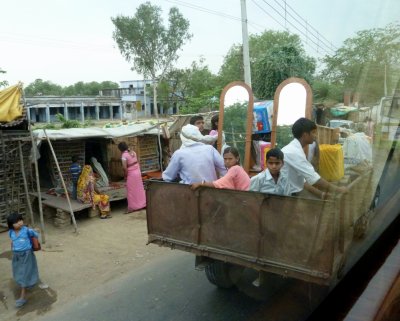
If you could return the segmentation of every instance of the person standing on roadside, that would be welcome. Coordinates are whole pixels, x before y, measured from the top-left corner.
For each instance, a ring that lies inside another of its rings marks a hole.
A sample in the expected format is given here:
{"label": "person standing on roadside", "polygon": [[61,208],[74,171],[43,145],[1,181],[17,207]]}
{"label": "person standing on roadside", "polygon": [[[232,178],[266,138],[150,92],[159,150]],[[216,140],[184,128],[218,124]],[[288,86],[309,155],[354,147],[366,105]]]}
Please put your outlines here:
{"label": "person standing on roadside", "polygon": [[7,218],[7,223],[9,230],[9,236],[12,242],[11,244],[13,256],[12,257],[12,265],[13,277],[16,282],[21,288],[20,296],[16,301],[15,305],[18,309],[27,303],[26,294],[26,289],[35,286],[39,279],[38,268],[36,258],[32,248],[31,237],[38,238],[39,236],[37,232],[25,226],[24,224],[22,215],[18,213],[12,213]]}
{"label": "person standing on roadside", "polygon": [[79,163],[78,162],[79,159],[78,156],[74,155],[71,159],[72,163],[69,169],[70,175],[71,175],[72,189],[72,199],[77,200],[77,185],[81,171],[81,167]]}
{"label": "person standing on roadside", "polygon": [[132,212],[140,210],[146,207],[146,197],[142,179],[140,167],[137,159],[135,151],[129,151],[128,146],[125,141],[118,144],[118,148],[121,152],[121,158],[122,164],[124,171],[124,175],[126,182],[127,198],[128,206],[125,214]]}

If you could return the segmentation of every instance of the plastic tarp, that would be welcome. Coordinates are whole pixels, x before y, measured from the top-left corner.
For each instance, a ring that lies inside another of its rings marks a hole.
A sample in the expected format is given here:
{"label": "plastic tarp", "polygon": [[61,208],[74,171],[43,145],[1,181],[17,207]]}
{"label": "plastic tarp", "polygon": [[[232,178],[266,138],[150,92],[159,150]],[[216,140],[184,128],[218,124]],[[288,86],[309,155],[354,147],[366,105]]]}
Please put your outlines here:
{"label": "plastic tarp", "polygon": [[[158,131],[155,125],[148,123],[138,123],[140,124],[124,125],[119,127],[111,128],[76,128],[53,130],[46,130],[46,133],[50,140],[64,140],[77,139],[101,137],[106,138],[115,138],[127,136],[136,136],[144,134],[148,134],[157,135]],[[46,136],[43,129],[33,130],[33,134],[38,138],[43,140]]]}
{"label": "plastic tarp", "polygon": [[17,84],[19,85],[12,86],[0,91],[0,122],[10,122],[22,116],[23,108],[20,102],[22,93],[22,84]]}
{"label": "plastic tarp", "polygon": [[372,147],[369,138],[363,133],[356,133],[351,135],[345,139],[343,144],[344,158],[344,163],[345,169],[359,164],[363,162],[368,162],[366,163],[372,164]]}

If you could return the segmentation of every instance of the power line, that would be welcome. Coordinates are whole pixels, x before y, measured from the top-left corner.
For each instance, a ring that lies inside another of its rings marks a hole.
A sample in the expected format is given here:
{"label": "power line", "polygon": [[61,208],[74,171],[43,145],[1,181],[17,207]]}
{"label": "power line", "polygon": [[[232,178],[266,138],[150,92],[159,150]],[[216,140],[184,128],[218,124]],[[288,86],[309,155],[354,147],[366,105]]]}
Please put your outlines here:
{"label": "power line", "polygon": [[328,42],[334,50],[337,50],[338,48],[332,45],[331,41],[330,41],[322,35],[321,35],[317,29],[316,29],[311,25],[294,10],[290,5],[286,4],[288,8],[294,12],[294,14],[295,14],[304,21],[306,22],[306,25],[311,27],[317,34],[321,36],[321,38]]}
{"label": "power line", "polygon": [[[306,22],[306,26],[305,26],[289,12],[285,9],[285,17],[273,6],[265,1],[264,1],[267,5],[271,7],[284,21],[288,23],[302,35],[305,39],[306,46],[308,40],[314,44],[317,47],[315,48],[309,45],[314,50],[319,54],[319,50],[323,51],[327,54],[332,54],[334,51],[332,44],[314,28]],[[165,1],[182,6],[207,13],[222,17],[228,19],[236,21],[241,21],[241,18],[231,15],[226,14],[222,12],[210,9],[178,0],[165,0]],[[253,3],[279,25],[286,30],[288,30],[287,26],[281,23],[278,19],[273,16],[262,7],[253,0],[252,1]],[[254,22],[249,19],[248,24],[257,30],[261,31],[261,32],[265,30],[265,26]],[[306,32],[303,31],[287,19],[286,12],[294,20],[303,28],[305,28]],[[291,9],[297,16],[304,20],[294,9],[285,3],[285,5]],[[306,29],[308,25],[317,32],[317,35],[313,32]],[[310,39],[308,33],[316,39],[317,40]],[[328,41],[328,44],[324,42]],[[324,39],[325,41],[321,40]]]}
{"label": "power line", "polygon": [[[334,51],[322,41],[320,41],[319,37],[314,35],[318,42],[316,42],[312,39],[308,37],[307,33],[304,32],[295,25],[290,21],[289,20],[285,20],[286,19],[284,15],[279,12],[275,7],[266,1],[262,0],[263,2],[271,8],[282,18],[288,23],[308,40],[308,39],[317,46],[316,50],[318,53],[318,49],[322,49],[325,53],[330,54]],[[253,0],[252,0],[254,4],[258,6],[262,11],[270,16],[270,14]],[[283,27],[284,27],[280,22],[279,24]],[[324,46],[322,48],[321,44],[322,45]]]}
{"label": "power line", "polygon": [[[277,23],[286,30],[288,28],[279,21],[275,18],[268,12],[262,7],[253,0],[251,1],[262,11]],[[319,44],[312,40],[311,40],[317,47],[317,49],[314,48],[310,46],[313,49],[318,53]],[[299,29],[294,26],[298,31],[304,35]],[[324,50],[328,55],[329,53],[329,52],[325,50]],[[277,13],[282,17],[283,17],[279,12]],[[271,6],[276,12],[277,10]],[[289,22],[292,26],[294,25]],[[307,36],[306,39],[308,39]]]}

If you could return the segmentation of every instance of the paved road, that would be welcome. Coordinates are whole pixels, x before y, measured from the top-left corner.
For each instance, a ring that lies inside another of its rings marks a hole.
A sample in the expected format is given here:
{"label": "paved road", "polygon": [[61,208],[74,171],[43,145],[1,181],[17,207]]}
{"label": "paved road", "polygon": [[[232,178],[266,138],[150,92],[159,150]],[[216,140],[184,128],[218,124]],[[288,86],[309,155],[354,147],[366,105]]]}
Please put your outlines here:
{"label": "paved road", "polygon": [[89,295],[79,298],[60,309],[48,313],[37,320],[66,321],[78,320],[83,321],[114,321],[141,320],[145,321],[190,320],[216,320],[220,321],[229,320],[249,320],[253,318],[257,319],[264,304],[254,301],[237,291],[226,290],[219,290],[208,282],[203,272],[194,270],[194,255],[188,254],[176,251],[165,257],[156,260],[138,270],[117,280],[100,286]]}

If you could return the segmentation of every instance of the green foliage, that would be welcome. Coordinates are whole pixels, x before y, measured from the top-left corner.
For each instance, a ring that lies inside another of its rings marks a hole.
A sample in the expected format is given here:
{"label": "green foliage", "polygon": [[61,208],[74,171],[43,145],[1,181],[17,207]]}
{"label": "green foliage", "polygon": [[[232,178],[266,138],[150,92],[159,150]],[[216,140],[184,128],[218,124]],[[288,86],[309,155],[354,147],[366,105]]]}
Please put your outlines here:
{"label": "green foliage", "polygon": [[[0,88],[3,87],[4,87],[8,86],[8,82],[5,80],[0,80]],[[0,68],[0,74],[4,74],[7,72],[5,71]]]}
{"label": "green foliage", "polygon": [[288,144],[292,141],[294,137],[293,138],[292,130],[292,126],[281,125],[276,127],[276,143],[278,148],[282,148]]}
{"label": "green foliage", "polygon": [[109,81],[104,81],[100,83],[94,81],[86,83],[81,81],[79,82],[78,82],[73,85],[65,87],[63,91],[65,96],[95,96],[99,95],[99,92],[104,89],[116,89],[120,87],[117,83]]}
{"label": "green foliage", "polygon": [[[249,40],[250,66],[252,75],[252,85],[255,95],[260,99],[270,99],[279,83],[288,77],[293,76],[304,78],[309,82],[315,70],[315,61],[306,55],[300,39],[298,35],[291,34],[285,31],[271,31],[266,31],[259,35],[250,35]],[[219,73],[219,85],[223,87],[232,81],[243,80],[244,76],[242,46],[235,44],[231,48],[225,58]]]}
{"label": "green foliage", "polygon": [[30,84],[24,89],[26,96],[36,96],[49,95],[62,96],[63,94],[63,88],[59,85],[55,84],[50,81],[44,81],[41,79],[37,79],[32,83]]}
{"label": "green foliage", "polygon": [[247,104],[241,104],[237,103],[224,110],[224,124],[223,129],[224,131],[226,144],[230,146],[236,147],[239,151],[242,162],[244,159],[246,133],[247,106]]}
{"label": "green foliage", "polygon": [[322,103],[326,105],[333,105],[343,100],[343,92],[344,90],[343,85],[340,84],[330,83],[321,79],[317,79],[312,82],[311,86],[313,93],[313,101],[316,103]]}
{"label": "green foliage", "polygon": [[181,112],[188,113],[193,113],[197,112],[203,108],[213,109],[217,106],[218,108],[218,102],[212,101],[210,97],[219,97],[220,90],[217,84],[217,77],[209,70],[208,66],[204,65],[204,59],[200,59],[199,62],[193,62],[190,68],[182,69],[174,69],[167,73],[165,77],[166,80],[159,83],[158,91],[159,100],[173,104],[179,105]]}
{"label": "green foliage", "polygon": [[[229,83],[235,81],[244,81],[244,75],[243,62],[242,45],[233,45],[227,54],[224,58],[223,64],[220,69],[219,74],[219,83],[221,87],[225,86]],[[252,51],[250,49],[250,60],[252,61],[254,60],[251,55]]]}
{"label": "green foliage", "polygon": [[163,25],[163,20],[161,16],[161,8],[148,2],[140,5],[133,17],[125,16],[120,15],[111,19],[115,27],[113,37],[117,44],[121,53],[127,61],[132,62],[132,68],[146,77],[150,77],[155,80],[159,75],[163,76],[172,63],[178,59],[178,51],[192,36],[189,32],[189,21],[185,19],[176,7],[171,8],[168,15],[168,28]]}
{"label": "green foliage", "polygon": [[261,99],[273,99],[275,91],[279,84],[286,79],[290,77],[297,77],[305,79],[309,84],[312,80],[312,76],[315,70],[316,64],[315,59],[305,55],[304,50],[293,45],[276,45],[266,49],[265,53],[258,61],[254,63],[255,71],[253,74],[253,88],[255,96]]}
{"label": "green foliage", "polygon": [[56,117],[58,121],[62,123],[61,128],[79,128],[84,127],[79,121],[75,120],[68,120],[61,114],[56,114]]}
{"label": "green foliage", "polygon": [[35,129],[55,129],[57,128],[55,124],[49,123],[50,124],[46,124],[39,126],[35,126]]}
{"label": "green foliage", "polygon": [[44,81],[41,79],[36,79],[33,83],[29,84],[25,89],[25,94],[28,96],[46,96],[50,95],[61,96],[95,96],[99,95],[99,91],[103,89],[115,89],[119,88],[118,84],[114,82],[108,81],[104,81],[100,83],[95,81],[87,83],[81,81],[76,83],[73,85],[65,87],[55,84],[50,81]]}
{"label": "green foliage", "polygon": [[[197,97],[195,96],[191,97],[187,97],[184,103],[180,108],[180,114],[191,114],[199,112],[203,112],[215,110],[219,110],[219,98],[222,88],[216,88],[200,93]],[[213,102],[213,97],[218,98]]]}
{"label": "green foliage", "polygon": [[390,24],[383,28],[378,28],[367,30],[357,32],[356,36],[345,40],[343,46],[337,50],[335,54],[331,56],[325,56],[323,60],[326,66],[321,74],[324,79],[333,83],[342,84],[345,89],[352,90],[361,94],[361,99],[365,102],[374,102],[384,95],[384,88],[385,68],[388,92],[390,94],[394,88],[400,71],[400,24]]}

